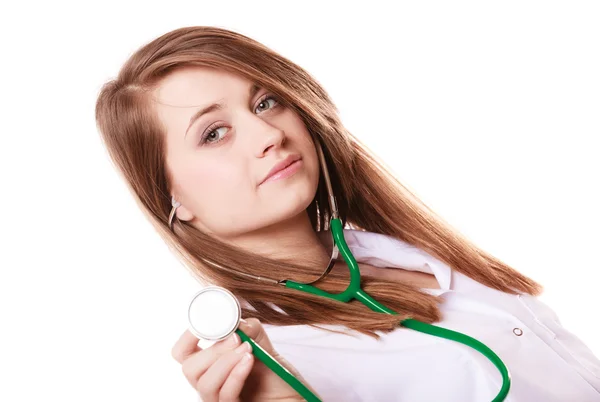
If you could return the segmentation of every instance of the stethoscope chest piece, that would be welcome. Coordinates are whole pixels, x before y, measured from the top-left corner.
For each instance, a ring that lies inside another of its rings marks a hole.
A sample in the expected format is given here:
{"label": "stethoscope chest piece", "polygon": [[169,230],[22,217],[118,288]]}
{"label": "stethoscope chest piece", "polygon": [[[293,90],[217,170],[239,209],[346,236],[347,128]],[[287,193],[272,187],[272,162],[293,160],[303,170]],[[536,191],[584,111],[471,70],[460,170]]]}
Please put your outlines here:
{"label": "stethoscope chest piece", "polygon": [[190,303],[188,310],[189,329],[195,336],[201,339],[216,341],[222,340],[231,334],[238,328],[241,317],[241,307],[236,297],[229,291],[221,287],[215,286],[207,286],[195,295]]}

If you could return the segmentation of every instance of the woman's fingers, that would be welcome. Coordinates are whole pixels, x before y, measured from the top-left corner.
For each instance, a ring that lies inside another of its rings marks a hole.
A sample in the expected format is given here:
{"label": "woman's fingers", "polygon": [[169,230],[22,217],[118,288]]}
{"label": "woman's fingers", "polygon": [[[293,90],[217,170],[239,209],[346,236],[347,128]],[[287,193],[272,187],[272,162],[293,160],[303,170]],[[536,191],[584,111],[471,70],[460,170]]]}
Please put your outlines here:
{"label": "woman's fingers", "polygon": [[224,354],[233,350],[239,346],[241,342],[238,334],[234,333],[227,338],[218,342],[207,348],[191,355],[182,362],[182,370],[185,376],[192,387],[197,388],[198,381],[215,362]]}
{"label": "woman's fingers", "polygon": [[[243,356],[250,354],[251,348],[248,343],[243,343],[233,350],[220,355],[216,361],[201,375],[195,387],[205,401],[216,401],[235,400],[238,398],[246,378],[251,370],[246,371],[248,359]],[[224,391],[228,393],[228,397],[222,394],[222,389],[227,381],[228,385]],[[239,370],[233,370],[239,365],[241,365]]]}
{"label": "woman's fingers", "polygon": [[[235,401],[239,402],[242,398],[256,400],[298,400],[299,396],[295,390],[251,354],[251,345],[247,343],[242,344],[238,334],[234,333],[224,340],[217,342],[211,346],[203,349],[198,346],[198,339],[186,330],[173,347],[172,353],[174,358],[181,363],[183,372],[187,380],[198,393],[203,401],[207,402],[228,401]],[[268,353],[275,358],[296,376],[299,380],[304,381],[297,371],[275,351],[263,326],[258,319],[251,318],[240,323],[239,329],[243,332]]]}
{"label": "woman's fingers", "polygon": [[198,338],[194,335],[188,329],[182,334],[178,340],[174,345],[171,352],[172,356],[175,360],[181,364],[186,359],[191,355],[201,350],[198,344]]}
{"label": "woman's fingers", "polygon": [[235,366],[221,388],[219,395],[222,400],[229,401],[237,400],[240,396],[248,376],[251,373],[254,362],[254,356],[250,353],[245,353],[240,361]]}
{"label": "woman's fingers", "polygon": [[276,354],[276,353],[272,344],[259,320],[255,318],[251,318],[240,322],[239,327],[243,332],[251,338],[270,354]]}

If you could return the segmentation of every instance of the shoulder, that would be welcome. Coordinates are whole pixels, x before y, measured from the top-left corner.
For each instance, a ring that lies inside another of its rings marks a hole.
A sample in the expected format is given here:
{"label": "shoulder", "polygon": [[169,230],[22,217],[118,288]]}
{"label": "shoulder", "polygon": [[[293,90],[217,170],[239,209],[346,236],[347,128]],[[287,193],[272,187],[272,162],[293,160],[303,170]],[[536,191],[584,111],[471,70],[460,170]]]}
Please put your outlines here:
{"label": "shoulder", "polygon": [[555,311],[547,304],[537,297],[526,294],[520,294],[517,297],[522,305],[526,308],[540,328],[544,331],[548,340],[555,351],[589,383],[600,393],[600,361],[583,341],[573,333],[564,327]]}

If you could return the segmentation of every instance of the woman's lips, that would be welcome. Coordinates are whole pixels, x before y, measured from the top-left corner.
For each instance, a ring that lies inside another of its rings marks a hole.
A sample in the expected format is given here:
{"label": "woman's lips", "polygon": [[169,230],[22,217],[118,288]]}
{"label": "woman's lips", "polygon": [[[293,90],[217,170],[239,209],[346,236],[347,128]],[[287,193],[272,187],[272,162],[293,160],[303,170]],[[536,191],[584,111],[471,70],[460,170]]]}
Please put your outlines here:
{"label": "woman's lips", "polygon": [[264,181],[261,185],[265,184],[265,183],[285,178],[289,177],[296,173],[303,165],[303,159],[298,159],[285,168],[277,172]]}

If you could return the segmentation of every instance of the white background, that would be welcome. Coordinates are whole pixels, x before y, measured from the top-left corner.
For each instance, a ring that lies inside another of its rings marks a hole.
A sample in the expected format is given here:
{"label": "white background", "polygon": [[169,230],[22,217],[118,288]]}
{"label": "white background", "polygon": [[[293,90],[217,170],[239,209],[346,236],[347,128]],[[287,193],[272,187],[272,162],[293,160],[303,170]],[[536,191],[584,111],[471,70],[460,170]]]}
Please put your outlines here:
{"label": "white background", "polygon": [[213,25],[236,30],[262,42],[305,68],[329,91],[350,131],[365,141],[425,202],[476,243],[547,287],[542,299],[555,309],[563,323],[600,356],[600,329],[596,320],[598,309],[600,200],[598,142],[600,130],[600,10],[597,2],[464,1],[399,3],[370,1],[353,7],[347,2],[261,2],[193,2],[31,2],[1,6],[1,106],[2,238],[0,292],[2,323],[0,331],[0,401],[194,401],[194,394],[169,351],[186,327],[187,304],[199,286],[167,249],[137,207],[109,161],[94,122],[94,104],[100,88],[138,47],[172,29],[192,25]]}

